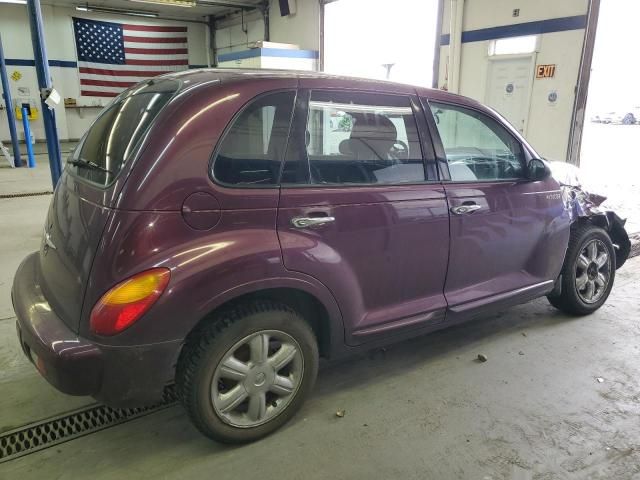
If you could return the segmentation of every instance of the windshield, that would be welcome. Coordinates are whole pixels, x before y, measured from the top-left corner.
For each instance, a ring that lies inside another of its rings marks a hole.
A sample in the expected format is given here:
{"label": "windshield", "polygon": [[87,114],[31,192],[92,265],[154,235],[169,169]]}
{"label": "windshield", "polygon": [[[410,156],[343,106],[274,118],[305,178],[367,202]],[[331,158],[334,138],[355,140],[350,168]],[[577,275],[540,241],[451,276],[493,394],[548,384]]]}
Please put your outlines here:
{"label": "windshield", "polygon": [[157,115],[168,102],[179,86],[176,81],[163,81],[155,83],[152,81],[143,87],[137,86],[124,93],[101,113],[80,142],[70,157],[68,168],[76,175],[98,185],[105,187],[111,184],[135,151],[141,139]]}

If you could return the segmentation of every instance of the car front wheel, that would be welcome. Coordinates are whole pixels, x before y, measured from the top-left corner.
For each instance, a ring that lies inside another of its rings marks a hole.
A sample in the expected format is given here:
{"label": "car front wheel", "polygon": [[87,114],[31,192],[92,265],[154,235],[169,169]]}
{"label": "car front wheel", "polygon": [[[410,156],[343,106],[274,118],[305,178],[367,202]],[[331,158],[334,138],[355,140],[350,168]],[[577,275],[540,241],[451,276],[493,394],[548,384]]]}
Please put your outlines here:
{"label": "car front wheel", "polygon": [[195,426],[208,437],[226,443],[243,443],[256,440],[276,430],[289,420],[301,406],[314,384],[318,367],[318,349],[314,334],[308,323],[296,312],[287,306],[266,301],[259,301],[236,307],[221,314],[192,335],[185,346],[178,365],[176,380],[181,400]]}
{"label": "car front wheel", "polygon": [[606,231],[596,226],[586,224],[577,227],[572,233],[562,271],[561,294],[548,296],[550,303],[557,308],[567,313],[575,315],[587,315],[600,308],[608,298],[614,282],[616,266],[616,261],[614,248],[610,238]]}

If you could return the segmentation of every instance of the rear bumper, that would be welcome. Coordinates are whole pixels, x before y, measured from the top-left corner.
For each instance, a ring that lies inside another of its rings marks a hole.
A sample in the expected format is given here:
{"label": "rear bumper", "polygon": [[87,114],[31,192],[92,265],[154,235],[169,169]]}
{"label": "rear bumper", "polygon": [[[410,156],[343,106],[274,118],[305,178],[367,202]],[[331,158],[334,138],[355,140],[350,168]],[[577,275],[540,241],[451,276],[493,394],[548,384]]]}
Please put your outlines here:
{"label": "rear bumper", "polygon": [[38,253],[33,253],[22,262],[15,276],[12,291],[12,300],[17,319],[18,336],[22,349],[44,378],[60,391],[72,395],[90,395],[107,404],[114,406],[128,406],[152,403],[160,400],[165,386],[172,381],[181,341],[149,345],[119,347],[100,345],[83,338],[71,331],[50,307],[38,282]]}

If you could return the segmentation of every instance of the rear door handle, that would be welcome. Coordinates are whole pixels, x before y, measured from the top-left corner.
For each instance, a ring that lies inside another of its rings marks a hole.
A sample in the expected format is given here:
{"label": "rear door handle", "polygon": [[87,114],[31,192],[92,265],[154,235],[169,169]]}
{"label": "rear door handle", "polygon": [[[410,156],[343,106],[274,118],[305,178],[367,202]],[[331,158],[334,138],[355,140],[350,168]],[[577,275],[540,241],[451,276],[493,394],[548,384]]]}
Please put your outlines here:
{"label": "rear door handle", "polygon": [[450,210],[452,213],[457,215],[470,214],[482,208],[480,207],[482,206],[475,204],[470,204],[468,205],[463,205],[451,207]]}
{"label": "rear door handle", "polygon": [[329,216],[324,216],[320,217],[294,217],[291,221],[292,225],[296,228],[302,229],[317,226],[323,225],[331,223],[335,221],[335,217]]}

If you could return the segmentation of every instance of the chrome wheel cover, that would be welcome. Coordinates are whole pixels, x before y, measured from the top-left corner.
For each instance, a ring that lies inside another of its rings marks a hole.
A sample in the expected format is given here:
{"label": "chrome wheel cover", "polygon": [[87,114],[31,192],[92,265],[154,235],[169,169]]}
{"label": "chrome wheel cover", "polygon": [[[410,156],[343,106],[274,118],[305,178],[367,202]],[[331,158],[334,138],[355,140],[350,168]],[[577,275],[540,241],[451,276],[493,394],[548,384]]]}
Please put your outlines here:
{"label": "chrome wheel cover", "polygon": [[297,341],[286,333],[276,330],[263,330],[251,334],[239,341],[227,351],[217,366],[213,376],[210,389],[212,405],[217,416],[224,422],[234,427],[245,428],[257,427],[271,420],[284,411],[293,399],[301,383],[304,373],[304,361],[301,349]]}
{"label": "chrome wheel cover", "polygon": [[609,284],[611,276],[611,259],[606,245],[600,240],[596,239],[592,239],[586,243],[580,252],[576,260],[575,271],[575,286],[577,294],[582,301],[589,304],[595,303],[600,300],[605,293]]}

